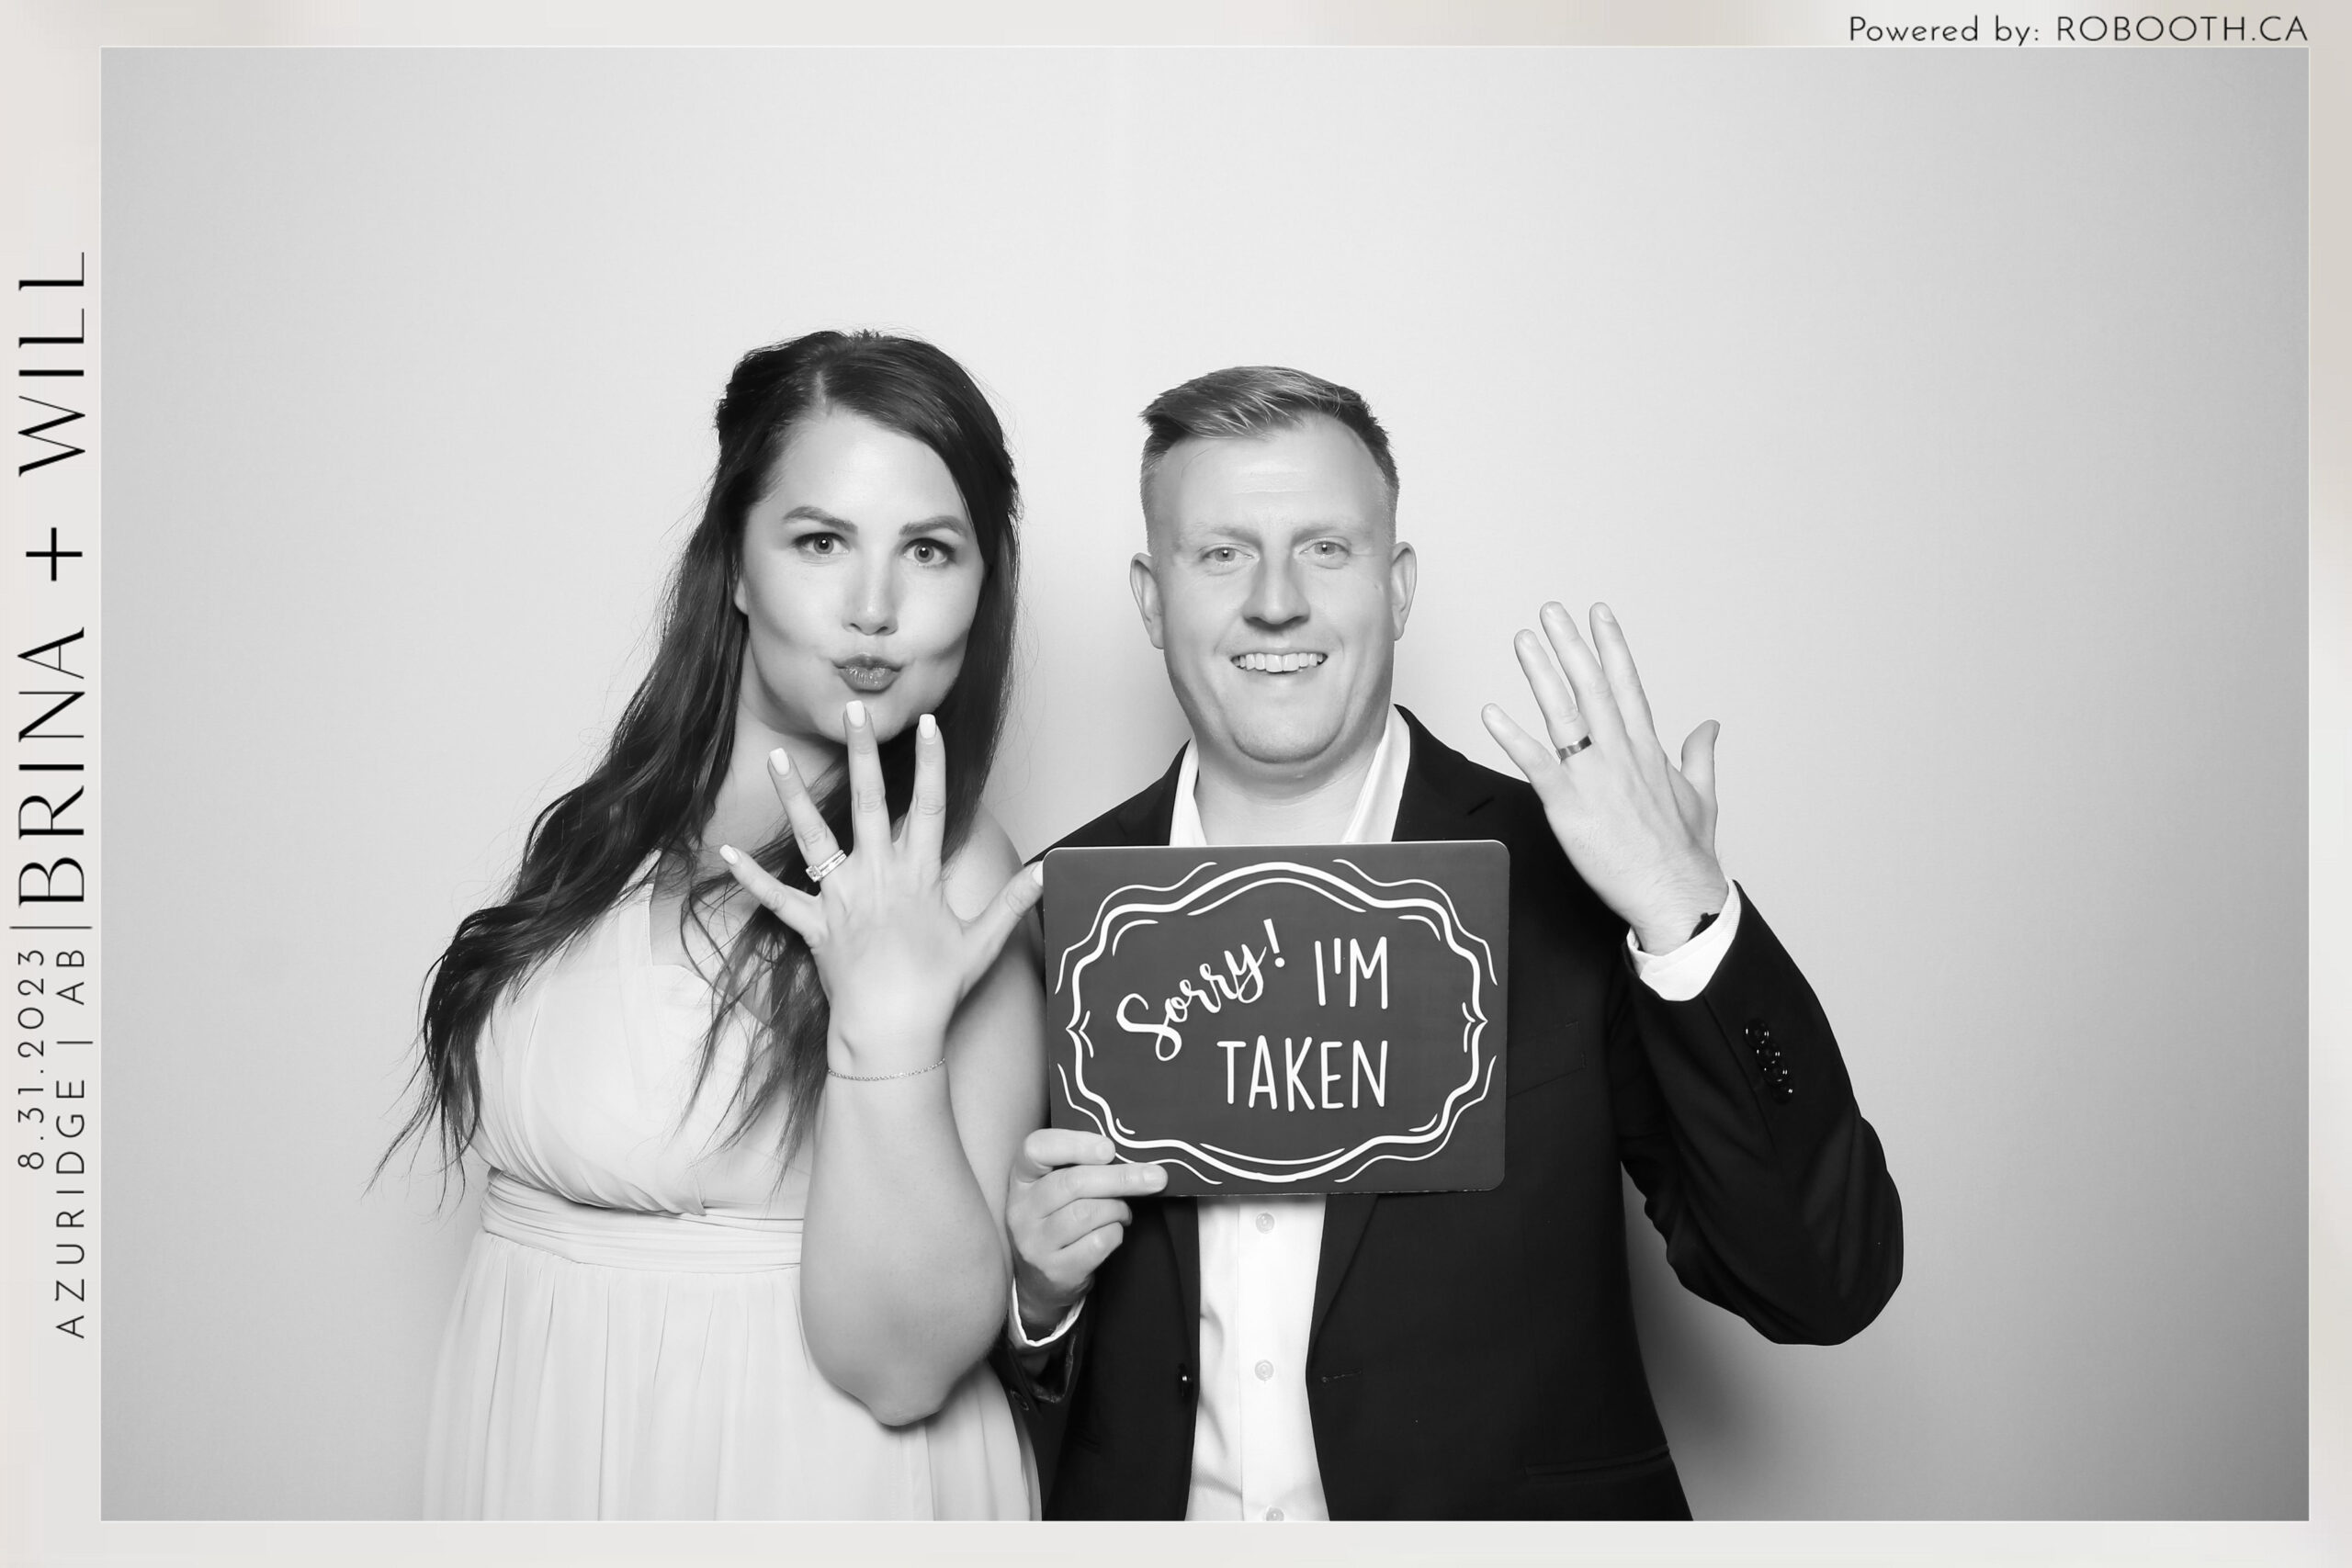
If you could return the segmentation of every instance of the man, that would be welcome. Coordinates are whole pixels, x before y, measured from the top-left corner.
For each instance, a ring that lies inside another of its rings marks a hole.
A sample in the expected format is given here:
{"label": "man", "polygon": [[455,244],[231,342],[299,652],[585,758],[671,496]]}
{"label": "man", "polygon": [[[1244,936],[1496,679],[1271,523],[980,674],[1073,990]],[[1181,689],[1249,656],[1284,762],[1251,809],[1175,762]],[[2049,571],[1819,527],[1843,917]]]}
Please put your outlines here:
{"label": "man", "polygon": [[1544,746],[1491,705],[1484,721],[1528,782],[1472,764],[1390,703],[1394,650],[1410,610],[1418,562],[1395,530],[1396,472],[1383,429],[1354,392],[1291,369],[1216,371],[1162,395],[1147,411],[1142,489],[1148,547],[1130,567],[1135,598],[1191,727],[1193,742],[1158,783],[1063,840],[1066,845],[1264,843],[1498,839],[1510,848],[1512,974],[1504,1181],[1486,1192],[1170,1200],[1158,1166],[1114,1163],[1109,1140],[1068,1129],[1033,1133],[1014,1166],[1007,1205],[1015,1257],[1013,1342],[1050,1465],[1048,1517],[1689,1517],[1641,1366],[1629,1298],[1618,1168],[1631,1171],[1683,1283],[1780,1341],[1838,1343],[1872,1321],[1901,1275],[1900,1208],[1875,1135],[1859,1113],[1827,1021],[1796,967],[1715,860],[1713,722],[1686,740],[1678,769],[1660,748],[1626,641],[1604,605],[1591,614],[1592,645],[1556,604],[1515,645],[1553,742]]}

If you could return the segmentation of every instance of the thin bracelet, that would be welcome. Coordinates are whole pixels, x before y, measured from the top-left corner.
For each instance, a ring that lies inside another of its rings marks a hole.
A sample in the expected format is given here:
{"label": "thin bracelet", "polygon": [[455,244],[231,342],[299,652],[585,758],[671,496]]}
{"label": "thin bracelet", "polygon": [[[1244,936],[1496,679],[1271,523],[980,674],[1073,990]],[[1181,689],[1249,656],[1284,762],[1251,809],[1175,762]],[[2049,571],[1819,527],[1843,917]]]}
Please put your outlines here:
{"label": "thin bracelet", "polygon": [[845,1074],[828,1067],[828,1077],[854,1082],[878,1082],[919,1077],[939,1069],[944,1066],[944,1056],[926,1066],[904,1072],[868,1076]]}

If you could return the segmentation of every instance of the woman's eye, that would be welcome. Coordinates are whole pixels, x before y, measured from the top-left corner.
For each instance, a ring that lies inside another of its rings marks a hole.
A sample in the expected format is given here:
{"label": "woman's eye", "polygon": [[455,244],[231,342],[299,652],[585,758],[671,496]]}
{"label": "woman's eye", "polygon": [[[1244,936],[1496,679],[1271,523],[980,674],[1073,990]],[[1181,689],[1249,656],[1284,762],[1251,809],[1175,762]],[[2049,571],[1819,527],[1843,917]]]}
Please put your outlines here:
{"label": "woman's eye", "polygon": [[816,557],[829,557],[838,554],[844,546],[840,535],[827,532],[803,536],[795,541],[795,547],[802,552]]}
{"label": "woman's eye", "polygon": [[943,565],[952,563],[956,555],[951,547],[935,540],[921,539],[912,543],[909,547],[910,555],[921,565]]}

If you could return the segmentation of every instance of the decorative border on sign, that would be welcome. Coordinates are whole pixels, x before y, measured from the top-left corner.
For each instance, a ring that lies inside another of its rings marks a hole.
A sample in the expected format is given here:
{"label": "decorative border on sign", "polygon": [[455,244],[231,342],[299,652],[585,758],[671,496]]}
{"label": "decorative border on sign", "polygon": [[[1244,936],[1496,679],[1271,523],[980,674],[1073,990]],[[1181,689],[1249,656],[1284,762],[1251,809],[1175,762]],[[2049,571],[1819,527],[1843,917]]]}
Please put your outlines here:
{"label": "decorative border on sign", "polygon": [[[1378,1162],[1427,1160],[1444,1150],[1465,1111],[1484,1101],[1492,1089],[1494,1060],[1483,1052],[1487,987],[1499,985],[1490,945],[1463,924],[1445,888],[1422,879],[1382,882],[1344,858],[1340,861],[1364,886],[1319,867],[1286,861],[1251,863],[1188,887],[1218,863],[1207,859],[1170,885],[1129,884],[1104,896],[1085,936],[1064,950],[1057,965],[1056,988],[1068,987],[1071,1010],[1062,1028],[1074,1048],[1068,1062],[1056,1065],[1066,1100],[1123,1151],[1149,1161],[1182,1167],[1210,1186],[1226,1183],[1211,1172],[1272,1184],[1329,1179],[1347,1182]],[[1126,931],[1167,918],[1197,916],[1274,882],[1286,883],[1313,892],[1354,913],[1384,908],[1429,927],[1471,970],[1470,998],[1462,1010],[1466,1076],[1448,1095],[1435,1116],[1405,1133],[1379,1134],[1353,1146],[1279,1162],[1174,1138],[1146,1138],[1117,1119],[1108,1100],[1085,1082],[1086,1064],[1095,1054],[1082,987],[1086,968],[1113,951]]]}

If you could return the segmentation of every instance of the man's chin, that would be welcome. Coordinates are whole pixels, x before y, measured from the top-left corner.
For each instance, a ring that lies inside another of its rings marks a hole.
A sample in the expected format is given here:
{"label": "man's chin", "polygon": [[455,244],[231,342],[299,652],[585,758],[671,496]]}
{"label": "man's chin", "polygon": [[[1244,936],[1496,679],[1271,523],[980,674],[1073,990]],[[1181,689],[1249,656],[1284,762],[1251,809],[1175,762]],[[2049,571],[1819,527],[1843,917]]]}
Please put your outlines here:
{"label": "man's chin", "polygon": [[1344,729],[1338,725],[1309,728],[1283,726],[1235,730],[1231,744],[1243,761],[1255,766],[1292,773],[1312,770],[1319,763],[1336,760],[1344,744]]}
{"label": "man's chin", "polygon": [[1285,694],[1287,700],[1238,702],[1213,700],[1235,694],[1218,690],[1186,692],[1181,684],[1176,692],[1196,737],[1240,766],[1293,781],[1326,766],[1343,766],[1352,759],[1357,744],[1376,744],[1385,719],[1385,705],[1380,706],[1376,716],[1351,712],[1353,704],[1324,701],[1305,701],[1307,693]]}

